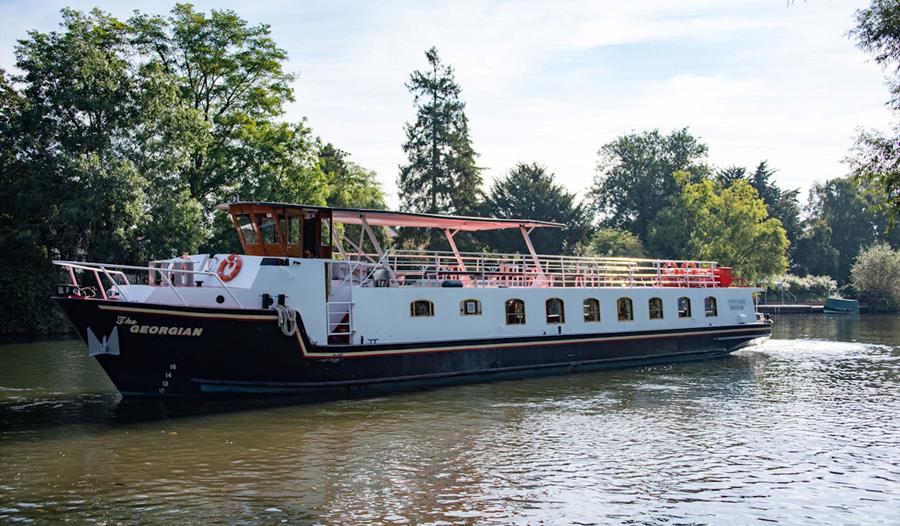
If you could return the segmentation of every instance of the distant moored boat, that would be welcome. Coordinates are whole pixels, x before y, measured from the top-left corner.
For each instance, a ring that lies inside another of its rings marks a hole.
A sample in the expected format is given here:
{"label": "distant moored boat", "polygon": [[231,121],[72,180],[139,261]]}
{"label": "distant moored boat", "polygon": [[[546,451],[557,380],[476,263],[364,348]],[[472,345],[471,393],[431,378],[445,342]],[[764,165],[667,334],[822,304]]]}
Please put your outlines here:
{"label": "distant moored boat", "polygon": [[859,314],[859,308],[858,301],[854,299],[849,299],[830,297],[826,301],[824,307],[824,313],[829,314]]}

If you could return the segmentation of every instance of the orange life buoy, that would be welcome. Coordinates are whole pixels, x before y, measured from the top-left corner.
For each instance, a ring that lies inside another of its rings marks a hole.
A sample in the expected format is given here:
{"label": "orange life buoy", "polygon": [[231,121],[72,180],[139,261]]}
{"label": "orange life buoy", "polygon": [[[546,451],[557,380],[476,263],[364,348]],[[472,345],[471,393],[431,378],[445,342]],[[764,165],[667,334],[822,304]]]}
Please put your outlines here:
{"label": "orange life buoy", "polygon": [[231,254],[219,263],[216,273],[221,278],[223,282],[228,282],[235,278],[240,272],[242,265],[242,260],[239,254]]}

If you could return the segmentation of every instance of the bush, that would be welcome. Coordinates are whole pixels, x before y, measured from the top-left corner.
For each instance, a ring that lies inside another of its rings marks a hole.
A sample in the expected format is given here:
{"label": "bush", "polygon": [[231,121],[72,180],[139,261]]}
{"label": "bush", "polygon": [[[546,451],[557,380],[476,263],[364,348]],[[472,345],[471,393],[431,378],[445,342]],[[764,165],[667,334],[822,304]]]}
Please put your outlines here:
{"label": "bush", "polygon": [[767,295],[779,297],[781,292],[778,286],[780,282],[786,291],[795,296],[797,301],[805,301],[809,302],[818,301],[823,301],[829,297],[835,295],[838,289],[836,281],[829,276],[807,276],[803,277],[787,274],[774,278],[767,283]]}
{"label": "bush", "polygon": [[576,251],[579,255],[589,256],[612,257],[631,257],[640,258],[645,257],[645,251],[640,239],[630,232],[612,228],[602,228],[596,231],[588,242],[578,247]]}
{"label": "bush", "polygon": [[856,290],[858,299],[873,308],[893,310],[900,308],[900,251],[891,249],[888,244],[878,244],[870,247],[859,254],[851,270],[851,282]]}

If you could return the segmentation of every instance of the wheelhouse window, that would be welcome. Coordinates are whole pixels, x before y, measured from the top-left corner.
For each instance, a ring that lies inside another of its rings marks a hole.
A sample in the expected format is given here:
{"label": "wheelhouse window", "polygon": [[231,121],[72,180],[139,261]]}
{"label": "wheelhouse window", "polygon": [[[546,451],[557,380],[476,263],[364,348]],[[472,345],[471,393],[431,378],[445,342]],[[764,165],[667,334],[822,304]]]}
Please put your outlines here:
{"label": "wheelhouse window", "polygon": [[285,243],[293,245],[299,245],[301,240],[301,216],[279,216],[279,228],[282,235],[285,239]]}
{"label": "wheelhouse window", "polygon": [[525,305],[524,301],[517,299],[510,299],[505,302],[506,323],[511,325],[514,324],[525,324],[526,321],[525,316]]}
{"label": "wheelhouse window", "polygon": [[240,232],[245,244],[255,244],[258,242],[256,232],[249,214],[242,214],[236,216]]}
{"label": "wheelhouse window", "polygon": [[600,322],[600,305],[598,300],[592,298],[584,299],[583,306],[583,313],[585,322]]}
{"label": "wheelhouse window", "polygon": [[565,323],[564,303],[562,299],[556,298],[551,298],[545,301],[546,311],[546,319],[547,323]]}
{"label": "wheelhouse window", "polygon": [[410,305],[410,313],[412,317],[430,317],[434,316],[434,306],[432,302],[427,300],[415,300]]}
{"label": "wheelhouse window", "polygon": [[664,315],[663,310],[663,303],[661,298],[655,297],[649,300],[649,318],[652,320],[659,319],[663,319]]}
{"label": "wheelhouse window", "polygon": [[717,301],[715,297],[705,297],[704,304],[705,315],[708,317],[713,317],[717,316]]}
{"label": "wheelhouse window", "polygon": [[460,315],[466,316],[481,315],[482,311],[481,302],[475,299],[465,299],[460,304]]}
{"label": "wheelhouse window", "polygon": [[277,242],[276,228],[274,220],[270,214],[257,214],[257,225],[264,242],[267,244],[273,244]]}
{"label": "wheelhouse window", "polygon": [[633,304],[631,298],[619,298],[617,301],[617,305],[618,321],[631,321],[634,319],[633,314]]}
{"label": "wheelhouse window", "polygon": [[678,298],[678,318],[691,318],[691,302],[689,298],[685,297]]}

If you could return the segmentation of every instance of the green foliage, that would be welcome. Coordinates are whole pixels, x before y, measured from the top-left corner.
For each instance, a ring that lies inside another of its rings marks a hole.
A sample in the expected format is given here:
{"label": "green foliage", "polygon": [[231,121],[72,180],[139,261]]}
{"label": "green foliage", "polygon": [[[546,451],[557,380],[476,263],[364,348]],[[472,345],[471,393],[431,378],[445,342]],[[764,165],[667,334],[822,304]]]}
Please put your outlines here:
{"label": "green foliage", "polygon": [[[680,188],[673,175],[677,170],[689,173],[692,181],[707,177],[709,171],[704,162],[707,152],[707,146],[691,135],[686,128],[663,135],[657,130],[623,135],[600,148],[597,170],[590,196],[594,201],[594,208],[602,215],[604,225],[630,231],[646,242],[657,215],[667,204],[667,198],[680,192]],[[656,248],[647,243],[649,249],[654,253]]]}
{"label": "green foliage", "polygon": [[891,105],[896,110],[900,110],[900,5],[894,0],[873,0],[870,7],[858,10],[856,14],[856,27],[850,31],[850,35],[856,39],[859,47],[865,51],[873,55],[877,63],[883,67],[888,77],[888,83],[892,94]]}
{"label": "green foliage", "polygon": [[851,263],[862,248],[878,241],[887,241],[894,239],[887,233],[887,222],[885,216],[877,212],[878,196],[862,188],[852,178],[837,178],[811,187],[807,209],[808,220],[806,230],[798,243],[800,248],[795,254],[795,271],[799,273],[828,273],[841,283],[849,281]]}
{"label": "green foliage", "polygon": [[651,237],[656,244],[663,244],[662,239],[675,234],[683,248],[679,251],[675,245],[669,245],[669,258],[716,260],[722,265],[734,267],[736,274],[755,281],[782,272],[787,268],[786,250],[789,244],[780,221],[769,217],[764,203],[757,193],[746,181],[738,180],[724,188],[709,179],[691,183],[692,176],[685,172],[679,172],[674,176],[681,185],[681,190],[660,214],[660,218],[652,228]]}
{"label": "green foliage", "polygon": [[325,198],[328,206],[374,209],[385,209],[386,205],[375,172],[364,168],[349,160],[349,154],[329,143],[320,147],[318,152],[319,166],[326,180],[328,192]]}
{"label": "green foliage", "polygon": [[848,159],[851,167],[851,174],[858,181],[880,197],[880,211],[886,214],[890,219],[891,227],[895,223],[900,210],[900,125],[894,127],[891,134],[887,134],[873,130],[867,130],[861,131],[852,150]]}
{"label": "green foliage", "polygon": [[[872,130],[861,131],[849,158],[853,176],[883,198],[883,208],[893,224],[900,213],[900,132],[900,125],[895,123],[889,133]],[[894,0],[873,0],[871,6],[856,12],[856,26],[850,33],[857,41],[859,47],[874,56],[875,60],[884,69],[891,96],[888,104],[895,114],[895,118],[900,118],[900,5]]]}
{"label": "green foliage", "polygon": [[[560,223],[566,225],[561,231],[551,228],[537,228],[530,235],[535,250],[540,253],[554,254],[571,251],[591,233],[590,213],[583,204],[576,202],[576,196],[555,182],[554,175],[547,168],[536,163],[519,163],[504,177],[493,182],[483,205],[483,215],[504,218],[532,219]],[[520,232],[516,231],[486,232],[480,236],[493,249],[507,253],[524,252],[526,248]]]}
{"label": "green foliage", "polygon": [[809,222],[806,229],[797,242],[794,259],[793,270],[803,275],[814,274],[834,276],[838,273],[840,254],[833,246],[831,241],[832,235],[831,228],[826,220],[819,218]]}
{"label": "green foliage", "polygon": [[425,53],[430,69],[412,72],[407,88],[414,96],[417,112],[416,121],[405,126],[406,140],[402,148],[408,157],[408,164],[401,166],[398,181],[403,209],[418,212],[445,214],[469,214],[478,207],[482,181],[479,168],[475,164],[476,154],[470,141],[465,105],[459,98],[461,89],[454,79],[453,68],[440,60],[436,49],[432,47]]}
{"label": "green foliage", "polygon": [[646,257],[645,250],[639,238],[630,232],[612,228],[601,228],[596,231],[587,243],[583,244],[579,247],[578,254],[585,256],[614,257],[628,257],[641,258]]}
{"label": "green foliage", "polygon": [[228,185],[245,176],[243,164],[233,164],[233,158],[261,133],[279,133],[285,130],[258,130],[260,126],[281,115],[284,103],[294,100],[290,83],[294,77],[283,71],[282,66],[288,55],[271,40],[269,25],[251,26],[231,10],[212,10],[209,15],[195,11],[191,4],[177,4],[168,17],[138,13],[129,20],[134,45],[148,66],[156,68],[176,87],[185,114],[202,120],[210,137],[193,138],[189,164],[181,168],[179,175],[192,197],[207,205],[214,205]]}
{"label": "green foliage", "polygon": [[772,180],[775,170],[768,167],[767,161],[761,161],[750,175],[745,168],[733,166],[720,170],[716,173],[716,180],[722,187],[726,187],[738,180],[746,181],[755,189],[764,202],[770,216],[780,220],[793,247],[801,233],[800,208],[798,198],[799,190],[783,190]]}
{"label": "green foliage", "polygon": [[838,289],[837,282],[829,276],[825,275],[810,275],[804,277],[788,274],[771,278],[766,284],[767,290],[767,294],[771,297],[778,297],[782,288],[791,294],[796,297],[797,301],[823,301],[837,293]]}
{"label": "green foliage", "polygon": [[856,259],[851,272],[853,286],[856,291],[858,299],[875,308],[897,310],[900,306],[900,251],[892,249],[888,244],[876,244],[862,251]]}
{"label": "green foliage", "polygon": [[15,249],[17,257],[2,255],[0,273],[12,292],[0,298],[2,312],[15,312],[0,323],[0,331],[43,331],[58,327],[59,320],[47,299],[57,276],[48,261],[55,258],[138,263],[204,248],[235,252],[239,248],[229,218],[213,212],[213,205],[238,195],[244,198],[323,204],[334,196],[384,203],[373,174],[354,165],[339,174],[323,172],[319,155],[320,144],[304,121],[289,123],[278,121],[285,103],[292,100],[291,76],[281,69],[287,55],[272,40],[266,25],[251,26],[231,11],[197,12],[188,4],[178,4],[167,17],[137,13],[126,23],[96,9],[87,14],[64,8],[60,30],[47,33],[33,31],[16,46],[17,68],[22,72],[9,81],[0,70],[0,218],[4,219],[0,240]]}

